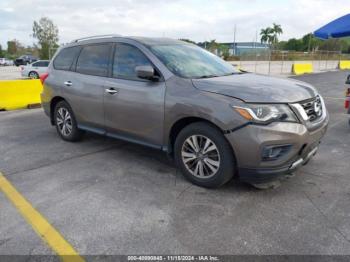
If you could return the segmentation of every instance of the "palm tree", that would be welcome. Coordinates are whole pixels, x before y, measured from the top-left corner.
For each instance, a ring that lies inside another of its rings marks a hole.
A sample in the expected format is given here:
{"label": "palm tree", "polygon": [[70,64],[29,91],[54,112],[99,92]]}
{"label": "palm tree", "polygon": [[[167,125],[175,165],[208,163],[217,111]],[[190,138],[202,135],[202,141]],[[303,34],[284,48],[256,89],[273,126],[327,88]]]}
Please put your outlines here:
{"label": "palm tree", "polygon": [[261,42],[263,43],[267,43],[271,44],[273,40],[273,33],[274,33],[272,28],[268,27],[264,29],[261,29],[260,35],[261,37]]}
{"label": "palm tree", "polygon": [[216,42],[215,38],[214,40],[211,40],[208,44],[207,49],[211,52],[216,54],[218,50],[219,46],[220,45]]}
{"label": "palm tree", "polygon": [[282,34],[283,32],[281,25],[280,25],[273,23],[272,29],[273,35],[273,42],[272,42],[275,46],[278,42],[278,36]]}

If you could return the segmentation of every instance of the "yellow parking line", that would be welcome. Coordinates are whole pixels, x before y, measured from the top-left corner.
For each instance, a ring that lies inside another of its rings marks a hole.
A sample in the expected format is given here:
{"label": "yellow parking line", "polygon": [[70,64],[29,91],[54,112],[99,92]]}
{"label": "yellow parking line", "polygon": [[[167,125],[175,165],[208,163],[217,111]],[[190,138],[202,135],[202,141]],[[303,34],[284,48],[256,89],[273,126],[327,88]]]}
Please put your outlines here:
{"label": "yellow parking line", "polygon": [[63,237],[38,211],[34,209],[30,203],[25,199],[5,177],[0,171],[0,191],[2,191],[32,227],[41,238],[59,255],[62,261],[67,262],[83,262],[84,260],[77,252]]}

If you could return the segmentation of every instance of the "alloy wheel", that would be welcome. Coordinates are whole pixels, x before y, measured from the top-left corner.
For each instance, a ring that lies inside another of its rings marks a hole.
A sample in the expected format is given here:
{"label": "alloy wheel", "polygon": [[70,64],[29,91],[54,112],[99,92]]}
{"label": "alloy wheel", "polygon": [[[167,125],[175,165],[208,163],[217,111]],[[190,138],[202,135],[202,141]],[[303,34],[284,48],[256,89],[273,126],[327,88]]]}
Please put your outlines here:
{"label": "alloy wheel", "polygon": [[72,123],[72,119],[69,111],[65,108],[62,107],[58,109],[56,117],[56,123],[59,130],[62,135],[66,137],[70,135],[71,133],[73,128]]}
{"label": "alloy wheel", "polygon": [[220,167],[220,155],[219,151],[217,147],[213,141],[207,137],[202,135],[192,135],[185,140],[183,144],[181,152],[182,160],[187,170],[193,175],[199,178],[209,178],[215,175],[218,171]]}
{"label": "alloy wheel", "polygon": [[37,73],[33,72],[32,71],[29,75],[30,78],[33,79],[38,79],[39,77]]}

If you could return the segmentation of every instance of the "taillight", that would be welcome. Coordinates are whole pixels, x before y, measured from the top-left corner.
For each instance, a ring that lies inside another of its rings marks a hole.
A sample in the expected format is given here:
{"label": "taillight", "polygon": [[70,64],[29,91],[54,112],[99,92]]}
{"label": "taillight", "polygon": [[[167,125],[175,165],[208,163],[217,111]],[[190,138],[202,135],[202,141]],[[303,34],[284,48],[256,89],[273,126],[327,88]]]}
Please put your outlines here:
{"label": "taillight", "polygon": [[45,73],[41,75],[40,78],[41,83],[44,84],[45,81],[49,75],[48,73]]}
{"label": "taillight", "polygon": [[348,109],[349,109],[350,105],[350,97],[347,97],[345,101],[345,108]]}

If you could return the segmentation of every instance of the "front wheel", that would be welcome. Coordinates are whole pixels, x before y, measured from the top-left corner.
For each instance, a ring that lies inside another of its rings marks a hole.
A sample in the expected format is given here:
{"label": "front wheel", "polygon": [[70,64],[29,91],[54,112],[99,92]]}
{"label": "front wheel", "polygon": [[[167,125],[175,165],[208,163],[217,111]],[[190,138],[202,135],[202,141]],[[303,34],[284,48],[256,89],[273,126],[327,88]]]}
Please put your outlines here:
{"label": "front wheel", "polygon": [[59,101],[55,107],[54,116],[55,123],[57,132],[63,140],[74,142],[80,140],[84,132],[78,129],[76,120],[73,112],[71,108],[67,102],[65,101]]}
{"label": "front wheel", "polygon": [[231,147],[222,133],[215,127],[210,124],[203,122],[197,122],[185,127],[179,134],[176,139],[174,149],[176,163],[186,178],[196,185],[209,188],[216,188],[226,183],[233,177],[235,170],[235,161]]}

